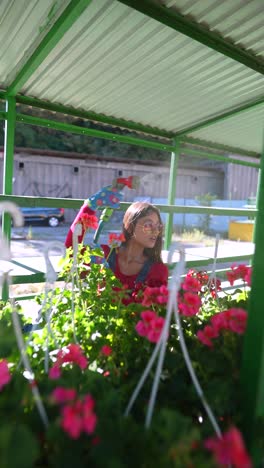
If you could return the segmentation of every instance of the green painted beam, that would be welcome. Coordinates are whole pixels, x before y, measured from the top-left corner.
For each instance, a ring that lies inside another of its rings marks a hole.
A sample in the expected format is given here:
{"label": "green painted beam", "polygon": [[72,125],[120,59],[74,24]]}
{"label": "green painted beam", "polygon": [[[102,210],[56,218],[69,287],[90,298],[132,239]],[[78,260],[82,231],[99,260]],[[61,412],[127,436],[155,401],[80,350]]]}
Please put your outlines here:
{"label": "green painted beam", "polygon": [[181,153],[182,153],[196,157],[200,157],[212,160],[225,162],[226,163],[231,163],[244,166],[258,168],[256,169],[260,169],[260,164],[252,162],[248,162],[244,160],[240,160],[233,158],[225,157],[227,156],[218,155],[199,150],[188,148],[184,148]]}
{"label": "green painted beam", "polygon": [[[230,216],[235,217],[237,216],[254,217],[258,214],[256,209],[246,209],[232,208],[210,207],[182,205],[170,205],[156,204],[161,212],[170,214],[177,213],[211,214],[218,216]],[[12,201],[22,207],[36,207],[34,206],[51,207],[66,208],[79,209],[83,203],[82,199],[55,198],[43,197],[34,197],[11,195],[0,195],[0,201]],[[121,202],[119,210],[124,211],[130,206],[130,202]]]}
{"label": "green painted beam", "polygon": [[[170,175],[169,178],[168,200],[168,204],[173,205],[176,195],[176,183],[178,167],[180,152],[180,142],[177,140],[174,141],[175,147],[175,151],[171,155]],[[173,213],[169,213],[166,220],[165,231],[164,248],[168,250],[171,243],[173,230]]]}
{"label": "green painted beam", "polygon": [[252,53],[237,46],[230,41],[225,40],[220,34],[211,31],[203,25],[194,22],[171,8],[170,9],[156,3],[153,3],[153,0],[117,0],[120,2],[173,29],[187,36],[224,55],[264,75],[264,63],[262,59],[257,57]]}
{"label": "green painted beam", "polygon": [[[16,103],[14,97],[9,97],[6,102],[5,138],[4,143],[4,150],[3,173],[3,195],[12,195],[13,179],[14,151],[15,132],[16,118],[15,120],[16,108]],[[2,218],[2,233],[5,238],[10,242],[11,232],[11,219],[10,214],[4,212]],[[5,280],[2,289],[2,299],[7,300],[9,293],[9,286]]]}
{"label": "green painted beam", "polygon": [[126,120],[104,115],[94,113],[94,112],[76,109],[68,106],[65,106],[44,101],[35,98],[19,95],[18,94],[17,99],[18,103],[39,108],[73,116],[79,118],[109,125],[115,127],[132,130],[133,131],[160,137],[172,139],[173,134],[160,129]]}
{"label": "green painted beam", "polygon": [[41,126],[67,132],[90,136],[92,137],[105,139],[121,143],[133,145],[165,151],[170,152],[174,151],[174,147],[171,145],[148,140],[144,140],[139,138],[115,134],[108,132],[87,128],[81,127],[76,125],[59,122],[48,119],[44,119],[40,117],[35,117],[24,114],[16,114],[17,121],[26,124]]}
{"label": "green painted beam", "polygon": [[181,142],[187,144],[195,145],[198,146],[202,146],[208,149],[211,148],[211,149],[215,149],[226,152],[230,152],[231,154],[235,154],[243,156],[249,156],[255,158],[259,160],[261,154],[253,151],[242,149],[244,148],[235,147],[218,143],[217,142],[207,141],[202,139],[190,137],[191,136],[182,136],[184,137],[180,137]]}
{"label": "green painted beam", "polygon": [[258,194],[258,215],[256,220],[255,237],[255,252],[253,258],[252,284],[251,289],[247,328],[244,343],[241,378],[242,386],[242,393],[244,424],[244,430],[248,444],[254,457],[254,466],[260,466],[260,455],[263,460],[263,446],[261,455],[261,447],[256,447],[256,431],[258,428],[259,419],[264,417],[264,331],[263,308],[263,288],[264,266],[263,256],[264,244],[264,150],[261,160],[261,171]]}
{"label": "green painted beam", "polygon": [[14,96],[21,90],[23,86],[58,43],[66,32],[67,32],[91,2],[91,0],[72,0],[52,27],[48,32],[42,41],[18,73],[16,77],[7,90],[8,96]]}
{"label": "green painted beam", "polygon": [[257,107],[262,106],[264,107],[264,96],[262,96],[256,100],[232,109],[223,113],[219,114],[219,115],[208,119],[202,122],[182,130],[178,132],[176,132],[176,136],[182,136],[200,130],[204,128],[238,115],[244,112]]}

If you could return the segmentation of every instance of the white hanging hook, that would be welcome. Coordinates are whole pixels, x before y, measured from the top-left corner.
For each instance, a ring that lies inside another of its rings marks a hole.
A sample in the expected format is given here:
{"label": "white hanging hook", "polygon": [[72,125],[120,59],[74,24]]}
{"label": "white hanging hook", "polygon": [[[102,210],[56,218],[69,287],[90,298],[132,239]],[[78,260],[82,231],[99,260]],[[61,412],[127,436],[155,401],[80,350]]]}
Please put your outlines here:
{"label": "white hanging hook", "polygon": [[82,225],[79,223],[78,223],[74,226],[73,233],[73,268],[75,268],[77,263],[78,245],[79,245],[78,241],[78,237],[82,234]]}
{"label": "white hanging hook", "polygon": [[[0,213],[9,213],[11,216],[13,221],[13,225],[16,227],[22,227],[24,224],[24,218],[18,206],[12,202],[6,201],[2,201],[4,202],[0,202]],[[0,260],[9,261],[11,261],[11,253],[9,243],[5,237],[0,233]]]}
{"label": "white hanging hook", "polygon": [[58,241],[55,241],[48,243],[45,247],[43,252],[45,260],[46,266],[46,279],[47,283],[53,283],[55,282],[57,278],[57,274],[54,269],[50,259],[49,256],[50,251],[55,249],[59,250],[62,257],[65,257],[66,250],[64,245],[62,242]]}

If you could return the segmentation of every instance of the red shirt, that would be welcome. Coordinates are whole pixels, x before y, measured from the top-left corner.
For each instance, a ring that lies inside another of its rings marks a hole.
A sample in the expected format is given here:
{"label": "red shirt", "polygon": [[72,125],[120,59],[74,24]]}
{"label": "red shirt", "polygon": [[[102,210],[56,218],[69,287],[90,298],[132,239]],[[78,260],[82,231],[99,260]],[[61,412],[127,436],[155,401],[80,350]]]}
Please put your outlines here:
{"label": "red shirt", "polygon": [[[147,285],[155,287],[160,285],[167,284],[168,280],[168,270],[167,266],[160,262],[157,262],[152,264],[150,268],[146,278],[144,282]],[[118,253],[116,257],[115,268],[114,273],[117,279],[119,279],[122,284],[127,286],[129,289],[133,290],[135,286],[135,282],[137,278],[138,274],[132,275],[128,275],[124,274],[120,271],[118,259]],[[101,245],[102,249],[103,249],[105,258],[107,258],[111,248],[107,245]]]}
{"label": "red shirt", "polygon": [[[167,284],[168,280],[168,269],[166,265],[160,262],[152,263],[144,283],[149,286],[158,287],[162,285]],[[135,282],[138,274],[134,275],[126,275],[121,272],[119,266],[118,257],[118,253],[116,257],[115,268],[114,273],[117,279],[119,279],[122,284],[127,286],[128,289],[133,290],[135,286]],[[74,221],[71,226],[66,238],[65,245],[67,248],[73,246],[73,231],[74,227],[78,222],[81,217],[84,213],[93,215],[95,212],[85,204],[81,208]],[[107,245],[101,245],[102,249],[103,249],[105,258],[107,259],[111,248]],[[78,238],[78,242],[81,243],[85,234],[85,230],[82,228],[82,234]]]}

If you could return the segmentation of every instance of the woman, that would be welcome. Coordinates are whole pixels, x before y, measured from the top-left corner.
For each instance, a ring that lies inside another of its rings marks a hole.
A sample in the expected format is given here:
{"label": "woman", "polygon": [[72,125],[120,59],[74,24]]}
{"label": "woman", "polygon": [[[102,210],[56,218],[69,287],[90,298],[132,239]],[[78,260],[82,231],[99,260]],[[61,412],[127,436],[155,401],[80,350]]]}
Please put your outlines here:
{"label": "woman", "polygon": [[[124,240],[119,248],[111,250],[108,245],[101,245],[102,249],[110,267],[115,275],[126,288],[132,292],[142,284],[149,286],[160,286],[167,283],[168,277],[168,270],[167,266],[163,264],[161,257],[163,227],[159,210],[151,204],[146,202],[136,202],[131,204],[125,213],[123,220],[123,230]],[[110,187],[106,187],[99,192],[100,198],[97,194],[86,201],[75,219],[68,233],[65,243],[66,247],[72,247],[73,229],[77,223],[81,222],[83,215],[94,215],[96,207],[104,205],[109,207],[109,194],[112,201],[111,207],[117,207],[122,196],[119,192],[115,191]],[[82,243],[85,232],[85,229],[82,222],[82,233],[77,240]],[[105,196],[105,192],[107,192],[107,202]]]}

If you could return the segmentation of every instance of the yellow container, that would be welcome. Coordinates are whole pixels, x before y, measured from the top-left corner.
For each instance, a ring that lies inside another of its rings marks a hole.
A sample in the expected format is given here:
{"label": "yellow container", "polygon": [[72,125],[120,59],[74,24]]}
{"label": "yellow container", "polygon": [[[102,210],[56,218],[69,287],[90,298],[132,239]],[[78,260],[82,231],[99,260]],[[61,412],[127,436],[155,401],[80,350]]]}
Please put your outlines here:
{"label": "yellow container", "polygon": [[231,240],[244,241],[252,242],[253,241],[253,237],[254,221],[248,220],[244,221],[231,221],[229,224],[228,238]]}

